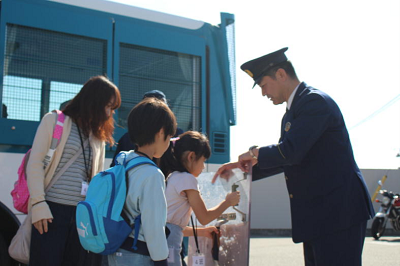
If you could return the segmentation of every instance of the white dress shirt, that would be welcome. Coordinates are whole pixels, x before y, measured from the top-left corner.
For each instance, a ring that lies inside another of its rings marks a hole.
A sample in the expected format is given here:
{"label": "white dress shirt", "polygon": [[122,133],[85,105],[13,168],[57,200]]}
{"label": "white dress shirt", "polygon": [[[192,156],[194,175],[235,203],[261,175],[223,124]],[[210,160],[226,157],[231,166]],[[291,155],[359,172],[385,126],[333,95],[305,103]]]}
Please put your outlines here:
{"label": "white dress shirt", "polygon": [[291,110],[290,109],[292,103],[297,90],[299,87],[301,83],[299,83],[291,94],[287,102],[287,110]]}

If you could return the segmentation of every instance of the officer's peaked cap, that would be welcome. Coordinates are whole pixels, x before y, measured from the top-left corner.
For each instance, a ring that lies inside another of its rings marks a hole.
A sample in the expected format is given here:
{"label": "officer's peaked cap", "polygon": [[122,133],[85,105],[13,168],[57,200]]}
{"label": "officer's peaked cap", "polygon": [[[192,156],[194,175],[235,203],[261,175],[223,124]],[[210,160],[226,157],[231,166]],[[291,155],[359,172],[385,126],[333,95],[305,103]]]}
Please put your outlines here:
{"label": "officer's peaked cap", "polygon": [[254,82],[253,88],[257,84],[259,83],[261,79],[270,69],[278,64],[282,63],[287,61],[287,56],[286,58],[285,52],[289,49],[286,47],[279,50],[263,56],[249,61],[241,65],[241,69],[246,72],[249,76],[253,78]]}
{"label": "officer's peaked cap", "polygon": [[146,98],[153,97],[163,101],[167,103],[167,100],[165,95],[162,91],[158,90],[152,90],[147,92],[143,95],[143,99]]}

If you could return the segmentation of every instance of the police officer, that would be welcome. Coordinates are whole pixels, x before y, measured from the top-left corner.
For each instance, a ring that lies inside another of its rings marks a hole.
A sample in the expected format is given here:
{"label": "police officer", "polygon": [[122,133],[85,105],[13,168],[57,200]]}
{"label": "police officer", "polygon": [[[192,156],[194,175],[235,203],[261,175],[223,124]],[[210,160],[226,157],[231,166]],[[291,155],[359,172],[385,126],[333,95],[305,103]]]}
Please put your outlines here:
{"label": "police officer", "polygon": [[331,97],[325,93],[299,81],[291,62],[287,60],[285,53],[288,47],[244,63],[240,68],[254,79],[253,88],[257,84],[261,87],[262,95],[267,97],[276,105],[287,102],[287,110],[282,120],[281,135],[278,143],[263,147],[253,146],[246,152],[239,156],[238,162],[228,163],[220,167],[213,179],[213,183],[218,176],[227,177],[233,168],[239,168],[248,172],[247,165],[252,165],[253,181],[284,172],[291,205],[292,237],[295,243],[303,242],[305,266],[317,265],[354,266],[363,264],[361,259],[367,220],[374,216],[374,212],[364,179],[355,161],[348,133],[340,109]]}

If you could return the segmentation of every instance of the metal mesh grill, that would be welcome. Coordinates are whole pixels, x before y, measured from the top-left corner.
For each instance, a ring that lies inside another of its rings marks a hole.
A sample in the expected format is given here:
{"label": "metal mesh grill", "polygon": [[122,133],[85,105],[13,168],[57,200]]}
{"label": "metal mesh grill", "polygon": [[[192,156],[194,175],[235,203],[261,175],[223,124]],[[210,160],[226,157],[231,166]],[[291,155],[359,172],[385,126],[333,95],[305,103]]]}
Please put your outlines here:
{"label": "metal mesh grill", "polygon": [[39,121],[45,113],[54,109],[59,109],[61,103],[74,97],[81,87],[90,77],[106,73],[106,41],[74,35],[16,25],[7,24],[6,35],[6,46],[3,78],[3,102],[7,107],[8,119]]}
{"label": "metal mesh grill", "polygon": [[201,68],[200,57],[184,54],[127,44],[120,44],[120,66],[119,87],[122,99],[122,104],[119,110],[119,124],[127,129],[126,118],[134,105],[140,102],[145,92],[156,89],[162,91],[166,96],[170,107],[177,117],[178,127],[185,131],[191,129],[196,130],[200,130],[201,122]]}

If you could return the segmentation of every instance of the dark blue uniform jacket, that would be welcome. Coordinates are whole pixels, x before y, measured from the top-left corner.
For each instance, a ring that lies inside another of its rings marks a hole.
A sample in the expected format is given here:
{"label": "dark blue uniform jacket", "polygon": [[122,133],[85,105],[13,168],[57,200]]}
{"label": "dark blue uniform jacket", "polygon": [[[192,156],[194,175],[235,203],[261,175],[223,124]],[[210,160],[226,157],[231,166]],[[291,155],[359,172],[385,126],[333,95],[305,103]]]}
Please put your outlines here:
{"label": "dark blue uniform jacket", "polygon": [[355,161],[348,133],[340,110],[336,103],[325,93],[301,83],[296,93],[291,106],[282,119],[281,136],[278,144],[260,148],[258,160],[258,164],[253,167],[253,181],[279,173],[284,172],[290,200],[292,225],[292,236],[294,242],[302,242],[310,240],[348,228],[353,225],[358,224],[373,217],[374,213],[367,188],[361,173]]}

